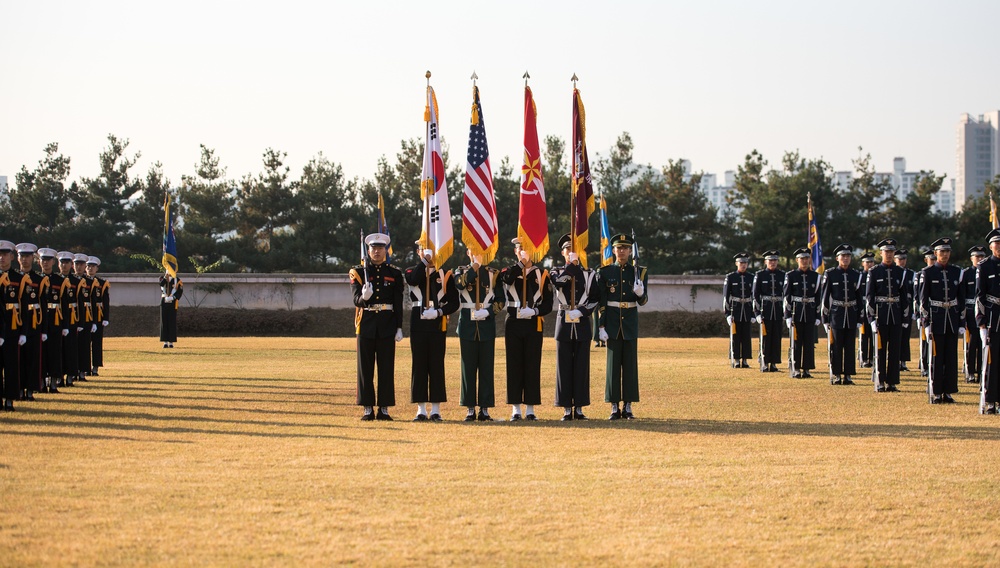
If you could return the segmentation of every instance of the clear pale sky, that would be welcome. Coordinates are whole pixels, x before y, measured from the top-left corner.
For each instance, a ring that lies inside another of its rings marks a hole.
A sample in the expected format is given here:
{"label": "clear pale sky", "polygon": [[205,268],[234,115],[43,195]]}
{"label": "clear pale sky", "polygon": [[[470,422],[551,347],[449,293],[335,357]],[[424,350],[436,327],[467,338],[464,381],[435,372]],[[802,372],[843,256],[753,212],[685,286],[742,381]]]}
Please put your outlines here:
{"label": "clear pale sky", "polygon": [[465,161],[473,70],[478,74],[494,170],[505,155],[519,168],[522,152],[523,74],[527,69],[538,108],[540,134],[570,138],[572,77],[575,72],[587,112],[588,142],[592,161],[627,130],[635,141],[635,161],[660,167],[673,157],[691,159],[694,169],[719,174],[737,167],[755,147],[775,166],[785,150],[799,149],[805,157],[826,159],[838,170],[848,170],[862,145],[880,171],[891,170],[893,157],[905,156],[909,170],[930,170],[955,175],[956,125],[963,111],[976,115],[1000,107],[997,28],[1000,1],[812,1],[423,2],[177,1],[167,3],[94,1],[31,2],[0,0],[0,174],[13,178],[23,164],[33,170],[48,142],[58,142],[62,153],[72,158],[71,181],[98,173],[98,156],[110,132],[131,140],[130,150],[142,152],[137,175],[159,160],[174,186],[195,168],[201,143],[215,149],[231,179],[261,172],[261,153],[269,146],[286,152],[293,179],[318,151],[341,165],[349,176],[372,178],[380,155],[394,161],[401,138],[423,138],[424,72],[431,71],[452,166]]}

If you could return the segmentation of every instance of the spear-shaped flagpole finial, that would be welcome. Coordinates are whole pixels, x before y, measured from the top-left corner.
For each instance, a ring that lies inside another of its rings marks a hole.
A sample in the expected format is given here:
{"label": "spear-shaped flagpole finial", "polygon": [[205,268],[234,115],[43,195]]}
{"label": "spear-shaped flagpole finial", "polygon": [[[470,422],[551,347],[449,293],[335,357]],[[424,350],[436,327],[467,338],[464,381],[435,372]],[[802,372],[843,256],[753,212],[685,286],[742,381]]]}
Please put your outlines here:
{"label": "spear-shaped flagpole finial", "polygon": [[528,83],[528,79],[530,79],[530,76],[527,69],[523,75],[524,80],[525,78],[525,85],[527,88]]}
{"label": "spear-shaped flagpole finial", "polygon": [[474,85],[475,85],[476,81],[478,78],[478,76],[474,70],[470,78],[472,80]]}
{"label": "spear-shaped flagpole finial", "polygon": [[573,81],[574,88],[576,88],[576,84],[578,81],[579,80],[576,74],[574,73],[571,79],[572,83]]}

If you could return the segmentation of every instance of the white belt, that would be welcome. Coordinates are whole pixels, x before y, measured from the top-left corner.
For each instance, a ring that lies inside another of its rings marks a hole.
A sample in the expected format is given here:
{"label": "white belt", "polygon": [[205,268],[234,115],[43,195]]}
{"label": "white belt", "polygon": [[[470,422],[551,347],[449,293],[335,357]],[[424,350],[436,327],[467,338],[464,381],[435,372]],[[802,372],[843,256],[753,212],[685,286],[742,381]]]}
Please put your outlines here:
{"label": "white belt", "polygon": [[900,301],[900,297],[894,297],[890,296],[888,297],[884,296],[878,297],[877,295],[876,299],[876,303],[897,303]]}
{"label": "white belt", "polygon": [[377,304],[370,306],[364,308],[365,311],[379,312],[384,311],[393,311],[393,304]]}
{"label": "white belt", "polygon": [[976,300],[974,299],[966,299],[966,305],[970,306],[974,306],[976,302]]}
{"label": "white belt", "polygon": [[792,296],[791,299],[793,302],[804,303],[811,303],[815,302],[815,298],[811,297],[802,297]]}
{"label": "white belt", "polygon": [[939,301],[929,300],[929,304],[933,307],[942,308],[949,308],[953,307],[957,305],[957,300],[943,301]]}
{"label": "white belt", "polygon": [[990,295],[986,295],[986,299],[987,301],[996,305],[1000,305],[1000,298]]}
{"label": "white belt", "polygon": [[608,301],[607,304],[608,307],[616,307],[622,309],[636,308],[638,307],[637,303],[633,302],[628,302]]}
{"label": "white belt", "polygon": [[760,301],[765,301],[778,302],[783,301],[783,297],[781,296],[762,296]]}
{"label": "white belt", "polygon": [[857,302],[852,300],[850,301],[844,301],[831,299],[831,306],[839,306],[850,307],[856,305]]}
{"label": "white belt", "polygon": [[473,310],[485,308],[489,303],[485,302],[481,303],[479,308],[475,303],[463,302],[459,306],[464,309],[469,309]]}
{"label": "white belt", "polygon": [[732,297],[731,296],[730,301],[736,303],[747,303],[752,302],[753,298],[740,298]]}
{"label": "white belt", "polygon": [[30,304],[26,307],[30,310],[37,310],[41,308],[41,305],[36,303],[34,304]]}
{"label": "white belt", "polygon": [[509,301],[505,304],[507,308],[520,308],[521,306],[521,302],[519,301]]}
{"label": "white belt", "polygon": [[46,306],[50,309],[58,309],[60,308],[60,304],[56,303],[50,303]]}

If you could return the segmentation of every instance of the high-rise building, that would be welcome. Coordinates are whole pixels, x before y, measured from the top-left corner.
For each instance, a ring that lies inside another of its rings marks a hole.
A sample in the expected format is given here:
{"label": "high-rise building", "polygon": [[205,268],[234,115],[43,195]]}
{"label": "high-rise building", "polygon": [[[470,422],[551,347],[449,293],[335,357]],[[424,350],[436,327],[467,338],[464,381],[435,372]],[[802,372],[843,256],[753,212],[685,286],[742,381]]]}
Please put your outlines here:
{"label": "high-rise building", "polygon": [[961,115],[957,130],[957,168],[955,194],[955,210],[960,212],[966,201],[982,195],[986,183],[1000,173],[1000,111],[992,111],[974,119],[967,113]]}
{"label": "high-rise building", "polygon": [[4,176],[0,175],[0,191],[6,191],[8,186],[7,185],[7,176]]}

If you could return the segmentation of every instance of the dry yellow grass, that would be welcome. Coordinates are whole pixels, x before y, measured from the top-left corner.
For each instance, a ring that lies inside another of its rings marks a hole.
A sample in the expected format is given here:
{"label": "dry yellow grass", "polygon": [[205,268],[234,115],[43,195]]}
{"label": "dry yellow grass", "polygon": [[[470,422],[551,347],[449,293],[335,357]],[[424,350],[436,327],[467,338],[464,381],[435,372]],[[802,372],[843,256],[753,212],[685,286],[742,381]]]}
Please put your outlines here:
{"label": "dry yellow grass", "polygon": [[[548,339],[543,360],[543,401],[539,423],[465,424],[458,403],[458,342],[449,343],[447,423],[413,423],[408,397],[409,349],[405,339],[397,354],[397,422],[361,423],[354,402],[355,359],[352,339],[183,339],[176,350],[162,350],[154,339],[106,339],[108,368],[91,381],[0,416],[0,566],[99,565],[597,565],[987,565],[1000,563],[997,547],[1000,485],[1000,420],[977,414],[975,389],[962,383],[957,405],[928,406],[921,377],[905,373],[901,394],[876,394],[862,380],[856,387],[834,387],[820,373],[812,380],[728,368],[724,340],[647,339],[640,342],[642,403],[635,406],[638,421],[609,423],[604,402],[589,407],[590,422],[560,423],[561,409],[553,408],[554,344]],[[604,352],[593,350],[593,400],[603,400]],[[498,343],[498,400],[504,400],[502,339]],[[493,415],[508,416],[503,405]]]}

